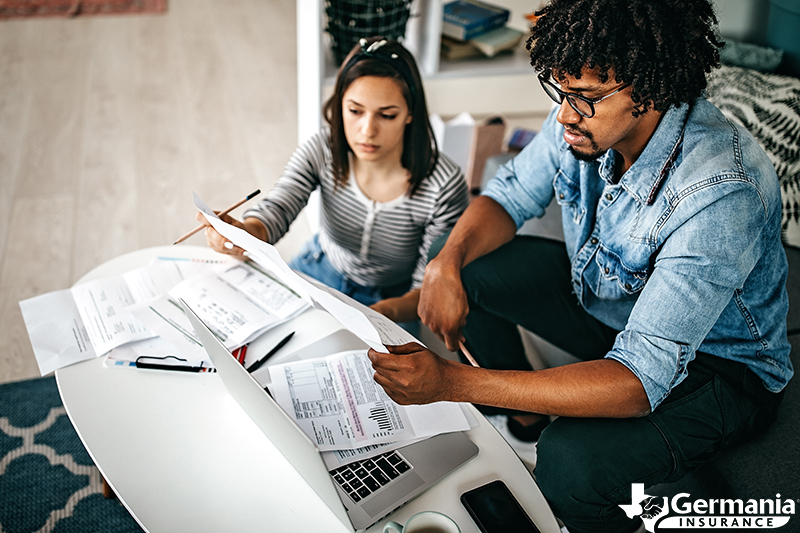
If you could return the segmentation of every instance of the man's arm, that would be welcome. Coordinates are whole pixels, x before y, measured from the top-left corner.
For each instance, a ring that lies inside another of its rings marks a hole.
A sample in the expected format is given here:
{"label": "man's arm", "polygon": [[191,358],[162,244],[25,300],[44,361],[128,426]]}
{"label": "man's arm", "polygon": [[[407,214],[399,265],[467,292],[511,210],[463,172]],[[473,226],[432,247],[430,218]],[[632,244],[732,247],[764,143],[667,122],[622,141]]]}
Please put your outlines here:
{"label": "man's arm", "polygon": [[390,353],[386,354],[369,349],[369,356],[376,371],[375,380],[395,402],[402,404],[420,404],[442,401],[468,402],[556,416],[623,418],[644,416],[650,413],[650,404],[641,382],[627,367],[617,361],[606,359],[578,363],[537,371],[504,371],[476,368],[442,358],[415,343],[389,347]]}
{"label": "man's arm", "polygon": [[454,227],[445,245],[438,255],[428,263],[422,285],[418,312],[421,319],[436,335],[443,339],[450,350],[456,350],[461,336],[461,330],[465,323],[469,309],[460,276],[461,269],[474,260],[498,248],[512,239],[517,231],[515,222],[502,206],[491,198],[480,196],[471,203]]}

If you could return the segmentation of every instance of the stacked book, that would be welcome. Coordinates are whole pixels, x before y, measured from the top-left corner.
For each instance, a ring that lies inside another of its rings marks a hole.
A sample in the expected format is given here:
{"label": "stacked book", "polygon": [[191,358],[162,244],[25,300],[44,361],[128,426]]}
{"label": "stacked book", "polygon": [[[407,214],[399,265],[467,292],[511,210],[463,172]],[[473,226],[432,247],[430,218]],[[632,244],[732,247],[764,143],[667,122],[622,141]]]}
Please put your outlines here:
{"label": "stacked book", "polygon": [[442,55],[444,59],[452,60],[480,56],[493,57],[500,52],[513,49],[521,40],[523,32],[506,26],[510,13],[508,9],[476,0],[456,0],[444,5],[442,33]]}

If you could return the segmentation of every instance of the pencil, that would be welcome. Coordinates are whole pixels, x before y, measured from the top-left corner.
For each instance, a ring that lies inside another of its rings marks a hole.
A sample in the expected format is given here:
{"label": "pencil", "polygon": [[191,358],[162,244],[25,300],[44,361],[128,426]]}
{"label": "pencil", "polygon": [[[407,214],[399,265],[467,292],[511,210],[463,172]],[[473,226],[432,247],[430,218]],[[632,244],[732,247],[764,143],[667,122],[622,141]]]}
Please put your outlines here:
{"label": "pencil", "polygon": [[[220,216],[225,215],[243,204],[256,196],[261,192],[259,188],[241,200],[224,210],[217,214]],[[177,244],[187,239],[204,228],[205,226],[201,224],[192,230],[182,236],[176,240],[173,244]]]}
{"label": "pencil", "polygon": [[480,368],[480,366],[464,345],[463,342],[459,342],[459,347],[461,351],[468,360],[472,366],[479,368]]}

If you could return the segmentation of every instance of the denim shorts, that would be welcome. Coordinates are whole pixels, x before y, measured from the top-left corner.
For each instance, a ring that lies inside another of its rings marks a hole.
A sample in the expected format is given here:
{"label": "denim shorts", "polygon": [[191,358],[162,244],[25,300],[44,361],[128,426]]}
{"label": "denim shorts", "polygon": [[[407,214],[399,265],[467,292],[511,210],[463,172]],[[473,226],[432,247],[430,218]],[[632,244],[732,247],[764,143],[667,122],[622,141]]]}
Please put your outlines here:
{"label": "denim shorts", "polygon": [[[369,306],[386,298],[401,296],[410,289],[410,281],[388,287],[372,287],[360,285],[338,271],[330,262],[321,248],[318,235],[315,235],[289,263],[290,268],[303,273],[319,281],[324,284],[337,290],[363,304]],[[414,335],[419,333],[419,322],[414,323],[404,323],[399,325]]]}

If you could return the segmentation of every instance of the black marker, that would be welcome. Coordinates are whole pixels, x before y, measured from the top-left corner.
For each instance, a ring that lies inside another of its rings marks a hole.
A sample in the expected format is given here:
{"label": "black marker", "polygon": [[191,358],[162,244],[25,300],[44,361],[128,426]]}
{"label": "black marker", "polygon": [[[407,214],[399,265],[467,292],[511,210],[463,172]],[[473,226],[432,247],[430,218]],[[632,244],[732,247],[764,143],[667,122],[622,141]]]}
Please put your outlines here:
{"label": "black marker", "polygon": [[202,361],[200,366],[180,365],[176,365],[160,363],[144,362],[143,359],[147,359],[159,361],[163,361],[169,359],[173,359],[184,363],[188,360],[173,355],[159,356],[153,356],[141,355],[135,361],[135,366],[138,368],[149,369],[168,370],[188,372],[216,372],[215,368],[204,367]]}
{"label": "black marker", "polygon": [[188,372],[216,372],[216,369],[207,367],[200,366],[196,367],[192,366],[175,365],[151,363],[137,362],[135,364],[137,368],[179,371]]}
{"label": "black marker", "polygon": [[251,373],[261,367],[264,363],[287,343],[291,339],[295,332],[291,332],[285,337],[273,348],[264,356],[260,359],[253,363],[247,370],[247,371]]}

